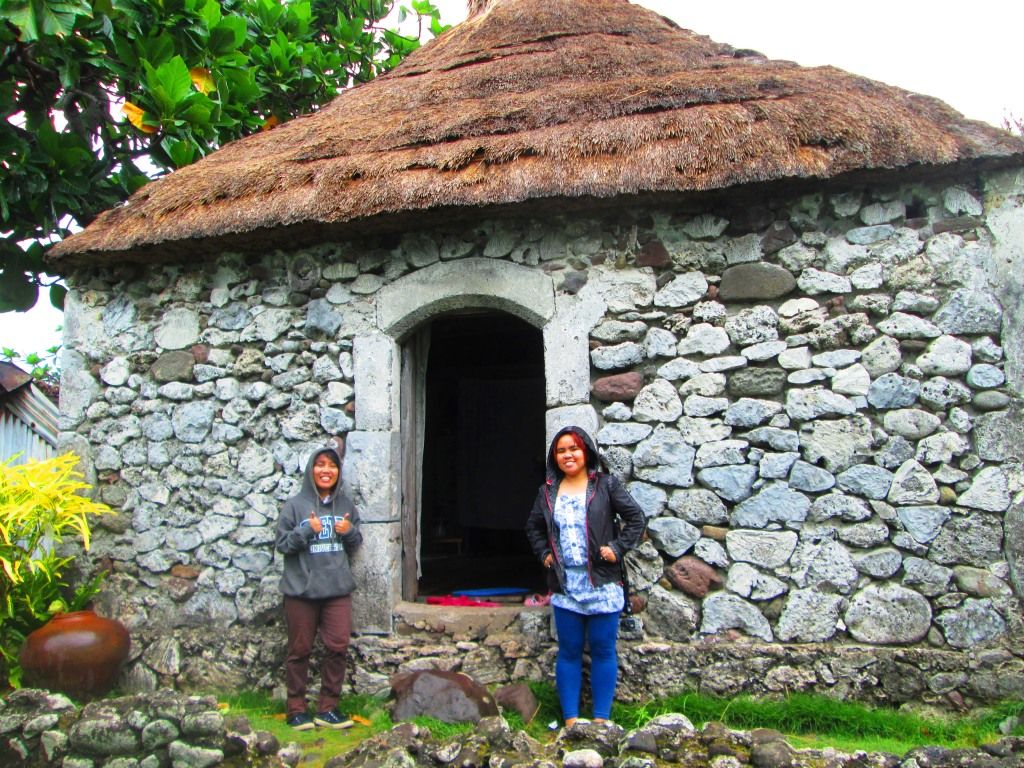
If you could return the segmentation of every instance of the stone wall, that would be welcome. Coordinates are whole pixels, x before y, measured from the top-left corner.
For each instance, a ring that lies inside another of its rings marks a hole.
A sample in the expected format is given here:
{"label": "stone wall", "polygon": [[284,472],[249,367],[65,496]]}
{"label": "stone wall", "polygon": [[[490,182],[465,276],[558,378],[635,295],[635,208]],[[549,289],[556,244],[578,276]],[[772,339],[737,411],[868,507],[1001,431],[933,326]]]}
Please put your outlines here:
{"label": "stone wall", "polygon": [[[669,646],[752,638],[771,643],[825,644],[916,647],[962,658],[960,674],[972,668],[968,648],[1019,648],[1024,428],[1020,310],[1024,183],[1018,173],[786,196],[780,188],[736,203],[503,221],[253,256],[226,254],[211,263],[82,271],[73,275],[66,319],[61,411],[63,447],[78,451],[101,499],[122,510],[98,530],[91,556],[114,570],[102,603],[141,639],[130,674],[140,689],[164,680],[166,641],[212,652],[188,655],[198,679],[226,645],[250,678],[268,684],[278,672],[254,633],[277,617],[279,597],[272,539],[279,504],[296,490],[306,454],[328,434],[349,435],[344,478],[367,523],[356,622],[366,632],[391,635],[400,598],[401,522],[398,385],[401,344],[411,328],[450,308],[481,307],[508,311],[544,330],[549,432],[571,420],[593,429],[606,458],[650,516],[649,539],[629,560],[647,640]],[[751,660],[748,681],[760,674]]]}
{"label": "stone wall", "polygon": [[[906,647],[843,643],[770,643],[725,633],[675,642],[656,637],[625,637],[619,642],[620,670],[617,699],[634,702],[693,690],[712,695],[778,695],[793,692],[808,692],[888,706],[922,702],[957,710],[1008,699],[1024,700],[1024,660],[1013,648],[993,647],[971,651],[921,645]],[[547,609],[505,607],[484,611],[400,603],[396,608],[396,632],[389,636],[356,635],[351,646],[346,691],[386,698],[393,674],[433,668],[463,673],[491,688],[523,680],[551,682],[555,653]],[[212,635],[185,628],[161,632],[142,630],[120,687],[127,690],[152,691],[164,687],[208,691],[266,690],[278,698],[284,698],[282,674],[285,640],[282,626],[270,624],[257,627],[236,625]]]}

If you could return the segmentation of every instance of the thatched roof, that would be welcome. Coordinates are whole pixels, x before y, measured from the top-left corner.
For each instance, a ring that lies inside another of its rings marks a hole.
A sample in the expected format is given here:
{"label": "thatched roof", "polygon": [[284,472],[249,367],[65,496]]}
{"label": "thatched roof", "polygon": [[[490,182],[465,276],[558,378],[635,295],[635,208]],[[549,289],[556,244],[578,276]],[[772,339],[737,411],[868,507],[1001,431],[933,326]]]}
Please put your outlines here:
{"label": "thatched roof", "polygon": [[448,217],[461,210],[543,199],[605,198],[647,193],[691,193],[786,179],[827,179],[857,171],[1024,158],[1024,143],[993,127],[967,119],[939,101],[827,67],[805,68],[720,44],[624,0],[475,0],[482,10],[411,55],[393,72],[346,92],[318,112],[230,144],[201,161],[149,185],[52,251],[56,263],[106,263],[127,258],[146,261],[256,245],[293,244],[413,213]]}

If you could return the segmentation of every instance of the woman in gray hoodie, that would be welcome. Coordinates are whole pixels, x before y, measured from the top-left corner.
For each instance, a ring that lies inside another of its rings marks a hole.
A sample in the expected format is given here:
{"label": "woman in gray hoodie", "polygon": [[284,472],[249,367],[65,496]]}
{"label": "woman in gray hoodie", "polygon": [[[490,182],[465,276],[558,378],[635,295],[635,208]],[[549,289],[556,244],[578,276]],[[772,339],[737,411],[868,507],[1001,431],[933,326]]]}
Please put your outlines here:
{"label": "woman in gray hoodie", "polygon": [[[334,439],[329,445],[314,452],[309,458],[300,492],[285,502],[277,526],[276,549],[284,555],[284,568],[280,586],[283,595],[288,637],[286,663],[287,723],[297,730],[305,730],[320,726],[336,729],[350,727],[353,723],[336,710],[346,670],[347,652],[351,630],[351,594],[356,588],[348,557],[362,542],[357,511],[340,486],[344,443]],[[318,630],[325,648],[321,672],[321,687],[315,716],[311,717],[307,711],[306,693],[310,656]]]}

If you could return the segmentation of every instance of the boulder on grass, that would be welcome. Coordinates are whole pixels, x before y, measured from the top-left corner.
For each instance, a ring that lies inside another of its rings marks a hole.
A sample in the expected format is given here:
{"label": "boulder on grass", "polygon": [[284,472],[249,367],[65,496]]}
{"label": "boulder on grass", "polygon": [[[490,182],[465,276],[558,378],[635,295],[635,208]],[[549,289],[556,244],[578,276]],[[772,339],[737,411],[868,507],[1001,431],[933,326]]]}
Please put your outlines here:
{"label": "boulder on grass", "polygon": [[479,722],[482,718],[499,714],[497,703],[484,687],[465,674],[439,670],[421,670],[395,675],[391,681],[391,692],[394,699],[392,718],[396,721],[407,721],[419,716],[427,716],[447,723],[470,722]]}
{"label": "boulder on grass", "polygon": [[495,699],[501,708],[514,710],[521,716],[524,724],[529,724],[539,709],[539,703],[527,684],[523,683],[516,683],[499,687],[495,693]]}

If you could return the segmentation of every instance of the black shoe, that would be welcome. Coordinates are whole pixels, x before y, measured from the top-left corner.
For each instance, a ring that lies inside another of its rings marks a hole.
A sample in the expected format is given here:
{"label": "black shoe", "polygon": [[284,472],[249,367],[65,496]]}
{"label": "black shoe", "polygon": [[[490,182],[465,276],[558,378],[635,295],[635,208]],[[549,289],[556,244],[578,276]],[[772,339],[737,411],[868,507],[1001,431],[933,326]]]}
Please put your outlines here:
{"label": "black shoe", "polygon": [[286,723],[295,730],[300,731],[310,730],[315,727],[315,723],[309,714],[305,712],[301,712],[288,716]]}
{"label": "black shoe", "polygon": [[317,713],[312,721],[318,726],[339,730],[348,728],[353,726],[353,721],[340,715],[335,709],[329,711]]}

